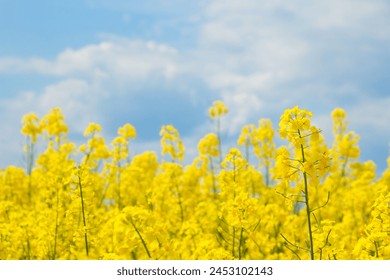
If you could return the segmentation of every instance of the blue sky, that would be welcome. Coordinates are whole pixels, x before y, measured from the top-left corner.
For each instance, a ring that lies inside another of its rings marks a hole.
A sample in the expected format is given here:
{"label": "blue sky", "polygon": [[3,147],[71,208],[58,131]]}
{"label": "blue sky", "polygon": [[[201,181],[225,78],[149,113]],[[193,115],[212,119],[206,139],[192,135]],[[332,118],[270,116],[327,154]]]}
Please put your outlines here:
{"label": "blue sky", "polygon": [[57,1],[50,0],[24,1],[0,0],[0,126],[2,130],[0,137],[0,169],[10,164],[21,165],[23,138],[19,133],[21,116],[32,111],[41,117],[54,106],[61,106],[71,131],[70,138],[78,143],[82,140],[82,132],[89,121],[100,123],[107,140],[114,138],[118,127],[128,122],[136,127],[139,136],[132,147],[137,153],[149,149],[159,150],[159,131],[162,124],[172,124],[179,129],[188,151],[188,160],[196,154],[196,143],[203,135],[212,130],[207,111],[213,100],[222,99],[231,110],[225,120],[226,142],[235,140],[243,124],[256,123],[261,118],[271,118],[276,128],[280,116],[286,108],[298,105],[314,112],[314,121],[324,132],[328,141],[332,141],[330,113],[336,106],[346,109],[350,129],[360,134],[361,160],[375,160],[379,171],[384,170],[389,153],[390,129],[389,125],[390,115],[390,3],[386,0],[330,0],[316,1],[302,0],[280,1],[244,0],[154,1],[150,0],[138,1],[101,0]]}

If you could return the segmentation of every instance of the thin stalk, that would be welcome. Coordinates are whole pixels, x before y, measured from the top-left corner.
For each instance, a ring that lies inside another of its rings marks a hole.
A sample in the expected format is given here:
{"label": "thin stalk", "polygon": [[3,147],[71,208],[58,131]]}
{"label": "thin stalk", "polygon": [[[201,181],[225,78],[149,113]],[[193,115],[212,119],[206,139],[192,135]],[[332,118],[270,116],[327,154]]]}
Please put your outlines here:
{"label": "thin stalk", "polygon": [[118,153],[117,155],[118,159],[117,164],[117,179],[116,177],[117,183],[117,187],[118,205],[119,209],[122,209],[123,207],[122,203],[121,190],[121,170],[122,168],[120,156],[122,148],[122,145],[119,145]]}
{"label": "thin stalk", "polygon": [[249,144],[249,140],[247,140],[245,144],[245,156],[248,163],[250,162],[250,158],[249,147],[250,142]]}
{"label": "thin stalk", "polygon": [[81,179],[80,174],[78,177],[79,183],[80,195],[82,211],[83,220],[84,230],[84,234],[85,246],[87,258],[89,255],[88,238],[86,227],[87,227],[85,213],[85,209],[83,195]]}
{"label": "thin stalk", "polygon": [[378,242],[376,241],[374,241],[375,249],[375,257],[378,258],[379,257],[378,248]]}
{"label": "thin stalk", "polygon": [[218,116],[217,121],[217,135],[218,141],[219,157],[219,163],[222,163],[222,149],[221,138],[220,123],[220,119]]}
{"label": "thin stalk", "polygon": [[270,184],[269,167],[266,163],[265,166],[265,178],[266,176],[265,180],[266,186],[269,186]]}
{"label": "thin stalk", "polygon": [[[234,251],[235,247],[236,231],[236,229],[233,225],[233,244],[232,249],[233,257],[235,257]],[[233,157],[233,182],[236,182],[236,170],[235,157]],[[234,189],[233,198],[234,200],[236,196],[236,193]]]}
{"label": "thin stalk", "polygon": [[27,254],[26,259],[29,260],[31,259],[31,246],[28,234],[27,236]]}
{"label": "thin stalk", "polygon": [[234,259],[235,255],[235,250],[234,252],[235,248],[235,241],[236,235],[235,237],[236,233],[236,229],[233,225],[233,232],[232,247],[232,254]]}
{"label": "thin stalk", "polygon": [[240,261],[242,258],[242,253],[243,237],[243,233],[244,229],[242,227],[240,233],[239,245],[238,250],[238,255]]}
{"label": "thin stalk", "polygon": [[29,204],[31,204],[32,198],[32,181],[31,174],[29,174],[28,181],[28,198]]}
{"label": "thin stalk", "polygon": [[121,209],[123,208],[121,194],[121,166],[120,162],[118,162],[117,167],[118,167],[117,176],[117,191],[118,201],[118,205],[119,209]]}
{"label": "thin stalk", "polygon": [[135,225],[132,219],[130,219],[130,222],[137,234],[140,239],[147,254],[149,258],[152,258],[147,246],[147,245],[141,234],[138,229]]}
{"label": "thin stalk", "polygon": [[311,225],[311,216],[310,218],[311,213],[309,203],[308,189],[307,176],[305,171],[303,175],[304,175],[305,193],[306,212],[307,216],[308,224],[309,237],[310,241],[310,254],[311,260],[314,260],[314,256],[313,239]]}
{"label": "thin stalk", "polygon": [[214,198],[218,197],[217,196],[216,184],[215,179],[215,173],[213,161],[211,156],[208,157],[209,161],[210,169],[212,177],[212,186]]}
{"label": "thin stalk", "polygon": [[184,211],[182,201],[181,194],[177,184],[175,184],[175,186],[177,193],[178,199],[178,203],[180,208],[180,212],[181,222],[183,225],[184,219]]}
{"label": "thin stalk", "polygon": [[339,186],[342,184],[344,187],[345,185],[345,178],[347,166],[349,159],[348,155],[344,160],[342,167],[340,179],[338,183],[338,187]]}
{"label": "thin stalk", "polygon": [[27,144],[28,148],[27,155],[27,166],[28,184],[28,196],[29,204],[31,204],[32,198],[32,179],[31,177],[34,160],[34,144],[32,140],[33,139],[27,138]]}
{"label": "thin stalk", "polygon": [[56,212],[55,229],[55,236],[54,245],[53,256],[53,260],[57,259],[56,258],[57,245],[58,231],[58,225],[59,207],[59,193],[58,186],[57,186],[56,203]]}
{"label": "thin stalk", "polygon": [[[306,172],[303,172],[304,181],[305,191],[305,196],[306,212],[308,224],[308,228],[310,244],[310,256],[311,260],[314,260],[314,256],[313,239],[311,225],[311,213],[309,204],[309,200],[308,185],[307,176]],[[305,156],[303,144],[300,144],[301,151],[302,155],[302,163],[305,163]],[[301,135],[300,131],[298,130],[299,137],[302,138]]]}

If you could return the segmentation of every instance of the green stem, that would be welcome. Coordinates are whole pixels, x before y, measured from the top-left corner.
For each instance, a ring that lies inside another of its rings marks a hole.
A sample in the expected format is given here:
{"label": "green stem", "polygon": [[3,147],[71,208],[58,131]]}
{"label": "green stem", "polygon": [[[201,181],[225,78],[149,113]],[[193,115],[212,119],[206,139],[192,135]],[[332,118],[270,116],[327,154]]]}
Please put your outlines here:
{"label": "green stem", "polygon": [[305,192],[306,213],[307,214],[308,226],[309,235],[310,243],[310,254],[311,260],[314,260],[314,254],[313,241],[311,225],[311,220],[310,215],[311,213],[309,205],[308,187],[307,178],[306,172],[304,172],[304,176]]}
{"label": "green stem", "polygon": [[184,211],[182,201],[181,194],[178,186],[176,182],[175,184],[176,192],[177,192],[178,202],[180,210],[181,224],[183,224],[184,220]]}
{"label": "green stem", "polygon": [[374,241],[375,249],[375,257],[378,258],[379,257],[378,248],[378,242],[376,241]]}
{"label": "green stem", "polygon": [[78,177],[79,181],[80,196],[81,202],[82,212],[83,220],[84,230],[84,234],[85,246],[87,258],[89,255],[88,238],[86,228],[87,227],[86,222],[85,211],[83,195],[81,179],[80,174]]}
{"label": "green stem", "polygon": [[[308,185],[307,176],[306,172],[303,172],[304,181],[305,191],[305,196],[306,212],[308,224],[308,228],[310,243],[310,256],[311,260],[314,260],[314,256],[313,239],[311,225],[311,213],[309,204],[309,200]],[[301,151],[302,155],[302,162],[304,165],[305,161],[305,157],[303,144],[300,144]],[[302,138],[301,135],[300,131],[298,130],[299,137]]]}
{"label": "green stem", "polygon": [[209,156],[209,161],[210,169],[212,177],[212,185],[213,195],[215,199],[217,196],[217,192],[215,178],[215,173],[213,161],[211,156]]}
{"label": "green stem", "polygon": [[59,194],[58,185],[57,187],[56,204],[56,212],[55,229],[55,236],[54,245],[53,256],[53,260],[57,259],[56,258],[57,245],[58,231],[58,225],[59,207]]}
{"label": "green stem", "polygon": [[349,159],[349,157],[347,156],[344,161],[342,167],[340,178],[339,183],[338,181],[338,185],[339,187],[342,183],[343,188],[345,185],[345,180],[346,170]]}
{"label": "green stem", "polygon": [[222,149],[221,138],[220,123],[220,119],[218,116],[217,121],[217,134],[218,142],[219,156],[219,160],[220,162],[218,163],[222,163]]}
{"label": "green stem", "polygon": [[132,219],[130,217],[130,222],[137,234],[140,239],[147,254],[149,258],[152,258],[147,246],[147,245],[141,234],[138,229],[135,225]]}
{"label": "green stem", "polygon": [[240,233],[239,245],[238,252],[239,260],[243,259],[242,258],[242,253],[243,237],[243,233],[244,229],[242,227]]}
{"label": "green stem", "polygon": [[117,179],[116,177],[117,185],[117,190],[118,202],[118,206],[120,210],[123,208],[122,202],[121,191],[121,170],[122,168],[120,156],[122,148],[122,147],[120,144],[119,147],[117,155],[118,160],[117,163]]}
{"label": "green stem", "polygon": [[250,161],[249,144],[250,144],[248,139],[245,144],[245,153],[247,162],[249,163]]}
{"label": "green stem", "polygon": [[269,167],[266,163],[265,166],[265,175],[266,179],[265,177],[266,186],[269,186],[270,184]]}
{"label": "green stem", "polygon": [[117,192],[118,202],[118,206],[120,210],[123,208],[121,194],[121,167],[120,163],[118,163],[118,167],[117,180]]}
{"label": "green stem", "polygon": [[27,166],[28,184],[28,196],[29,204],[31,204],[32,198],[32,175],[31,177],[34,160],[34,144],[32,140],[33,139],[28,138],[28,142],[27,161]]}
{"label": "green stem", "polygon": [[233,231],[232,246],[232,255],[234,259],[235,255],[235,251],[234,251],[235,249],[235,245],[236,233],[236,229],[233,225]]}

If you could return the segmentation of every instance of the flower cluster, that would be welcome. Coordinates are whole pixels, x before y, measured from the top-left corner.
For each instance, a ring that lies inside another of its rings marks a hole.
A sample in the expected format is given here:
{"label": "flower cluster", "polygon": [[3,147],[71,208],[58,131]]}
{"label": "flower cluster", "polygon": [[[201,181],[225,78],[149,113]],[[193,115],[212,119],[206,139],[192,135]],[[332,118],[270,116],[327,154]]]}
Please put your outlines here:
{"label": "flower cluster", "polygon": [[[151,259],[158,260],[183,259],[390,259],[390,165],[382,175],[376,176],[374,162],[359,162],[358,136],[348,129],[345,112],[338,108],[332,114],[334,129],[334,143],[326,142],[320,130],[312,124],[312,113],[297,106],[284,112],[281,117],[278,131],[274,129],[270,120],[261,119],[258,124],[245,125],[235,147],[229,147],[224,154],[222,147],[221,126],[228,109],[221,101],[216,101],[209,111],[211,119],[217,123],[216,130],[206,134],[198,143],[198,153],[189,164],[183,164],[185,153],[183,142],[173,124],[161,128],[161,157],[155,150],[134,154],[130,145],[136,140],[136,130],[130,123],[120,127],[116,136],[110,143],[104,139],[101,125],[92,123],[85,130],[85,144],[77,145],[68,139],[68,128],[60,109],[56,107],[41,119],[32,112],[23,118],[21,132],[26,138],[25,153],[26,165],[22,167],[10,166],[0,171],[0,259]],[[286,141],[285,145],[275,147],[276,132]]]}

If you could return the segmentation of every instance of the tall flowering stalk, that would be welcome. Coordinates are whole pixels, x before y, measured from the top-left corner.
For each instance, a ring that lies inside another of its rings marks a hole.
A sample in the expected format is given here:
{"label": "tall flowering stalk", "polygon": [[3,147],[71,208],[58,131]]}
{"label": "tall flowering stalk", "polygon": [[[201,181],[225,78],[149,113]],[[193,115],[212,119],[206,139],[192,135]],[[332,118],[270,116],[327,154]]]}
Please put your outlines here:
{"label": "tall flowering stalk", "polygon": [[170,186],[171,192],[177,197],[177,201],[180,209],[180,213],[181,223],[185,222],[184,221],[184,212],[182,192],[182,187],[180,183],[180,178],[182,171],[182,166],[175,161],[183,162],[184,156],[185,148],[181,139],[179,133],[173,125],[167,125],[162,127],[160,131],[162,151],[163,155],[168,153],[172,159],[172,163],[162,163],[162,170],[168,174],[172,174],[169,176],[171,181]]}
{"label": "tall flowering stalk", "polygon": [[168,154],[172,157],[172,162],[175,162],[177,159],[180,163],[181,162],[183,161],[184,157],[185,148],[181,139],[179,133],[176,128],[172,125],[163,125],[160,131],[161,140],[160,140],[162,148],[162,155]]}
{"label": "tall flowering stalk", "polygon": [[302,110],[296,105],[294,108],[285,110],[284,114],[280,117],[279,129],[280,135],[282,139],[286,139],[292,144],[294,151],[292,157],[286,149],[281,149],[277,158],[277,162],[280,172],[281,177],[285,179],[288,184],[291,179],[297,182],[296,186],[304,185],[301,191],[302,195],[294,196],[301,200],[295,202],[304,202],[306,210],[306,214],[308,230],[310,259],[314,260],[314,248],[312,216],[314,210],[311,207],[310,195],[309,194],[310,187],[315,187],[321,182],[319,178],[325,175],[330,163],[330,158],[327,153],[315,148],[315,143],[319,141],[320,130],[311,124],[312,113],[306,110]]}
{"label": "tall flowering stalk", "polygon": [[214,195],[218,194],[217,193],[216,179],[216,173],[214,165],[214,161],[213,159],[218,156],[219,156],[219,143],[218,137],[215,133],[210,133],[206,135],[199,141],[198,148],[199,152],[201,156],[205,157],[209,164],[210,174],[211,172],[212,186],[212,190]]}
{"label": "tall flowering stalk", "polygon": [[221,132],[221,117],[226,114],[228,113],[228,109],[225,104],[222,101],[218,100],[213,102],[213,106],[209,108],[209,114],[212,120],[215,120],[216,124],[216,132],[218,140],[219,158],[220,164],[222,161],[222,151]]}
{"label": "tall flowering stalk", "polygon": [[275,145],[273,140],[274,136],[274,131],[272,127],[272,122],[268,119],[260,119],[258,127],[253,124],[247,125],[242,128],[241,133],[237,141],[237,146],[245,146],[245,156],[247,161],[250,162],[250,146],[253,146],[253,151],[258,159],[260,167],[264,167],[265,184],[268,186],[270,185],[270,169],[273,157],[275,156]]}
{"label": "tall flowering stalk", "polygon": [[25,116],[24,116],[22,121],[23,125],[21,132],[22,134],[26,135],[26,145],[24,146],[24,150],[26,154],[26,172],[29,177],[28,188],[28,199],[31,203],[32,189],[31,174],[35,159],[35,146],[39,136],[42,132],[42,128],[40,124],[39,119],[34,113],[31,113]]}
{"label": "tall flowering stalk", "polygon": [[351,162],[359,157],[360,151],[358,145],[359,136],[355,132],[351,131],[347,131],[347,127],[346,114],[344,110],[340,108],[335,108],[332,112],[333,127],[334,141],[332,149],[332,156],[336,159],[333,167],[338,186],[344,186],[346,183],[347,167]]}
{"label": "tall flowering stalk", "polygon": [[80,194],[81,209],[82,215],[83,224],[84,234],[85,250],[87,258],[89,255],[89,250],[88,237],[87,228],[86,217],[85,204],[83,192],[83,186],[81,176],[82,176],[82,172],[80,168],[77,169],[78,173],[77,175],[78,183]]}
{"label": "tall flowering stalk", "polygon": [[[109,171],[109,175],[112,179],[112,183],[115,187],[115,191],[114,198],[118,203],[119,210],[123,208],[123,196],[122,189],[123,187],[121,183],[122,181],[122,175],[123,171],[130,162],[129,149],[129,140],[136,137],[136,131],[134,127],[130,124],[125,124],[124,126],[118,129],[118,135],[112,142],[113,150],[111,151],[112,157],[112,163],[106,165]],[[105,188],[102,197],[101,202],[102,204],[106,197],[106,193],[108,188]]]}

